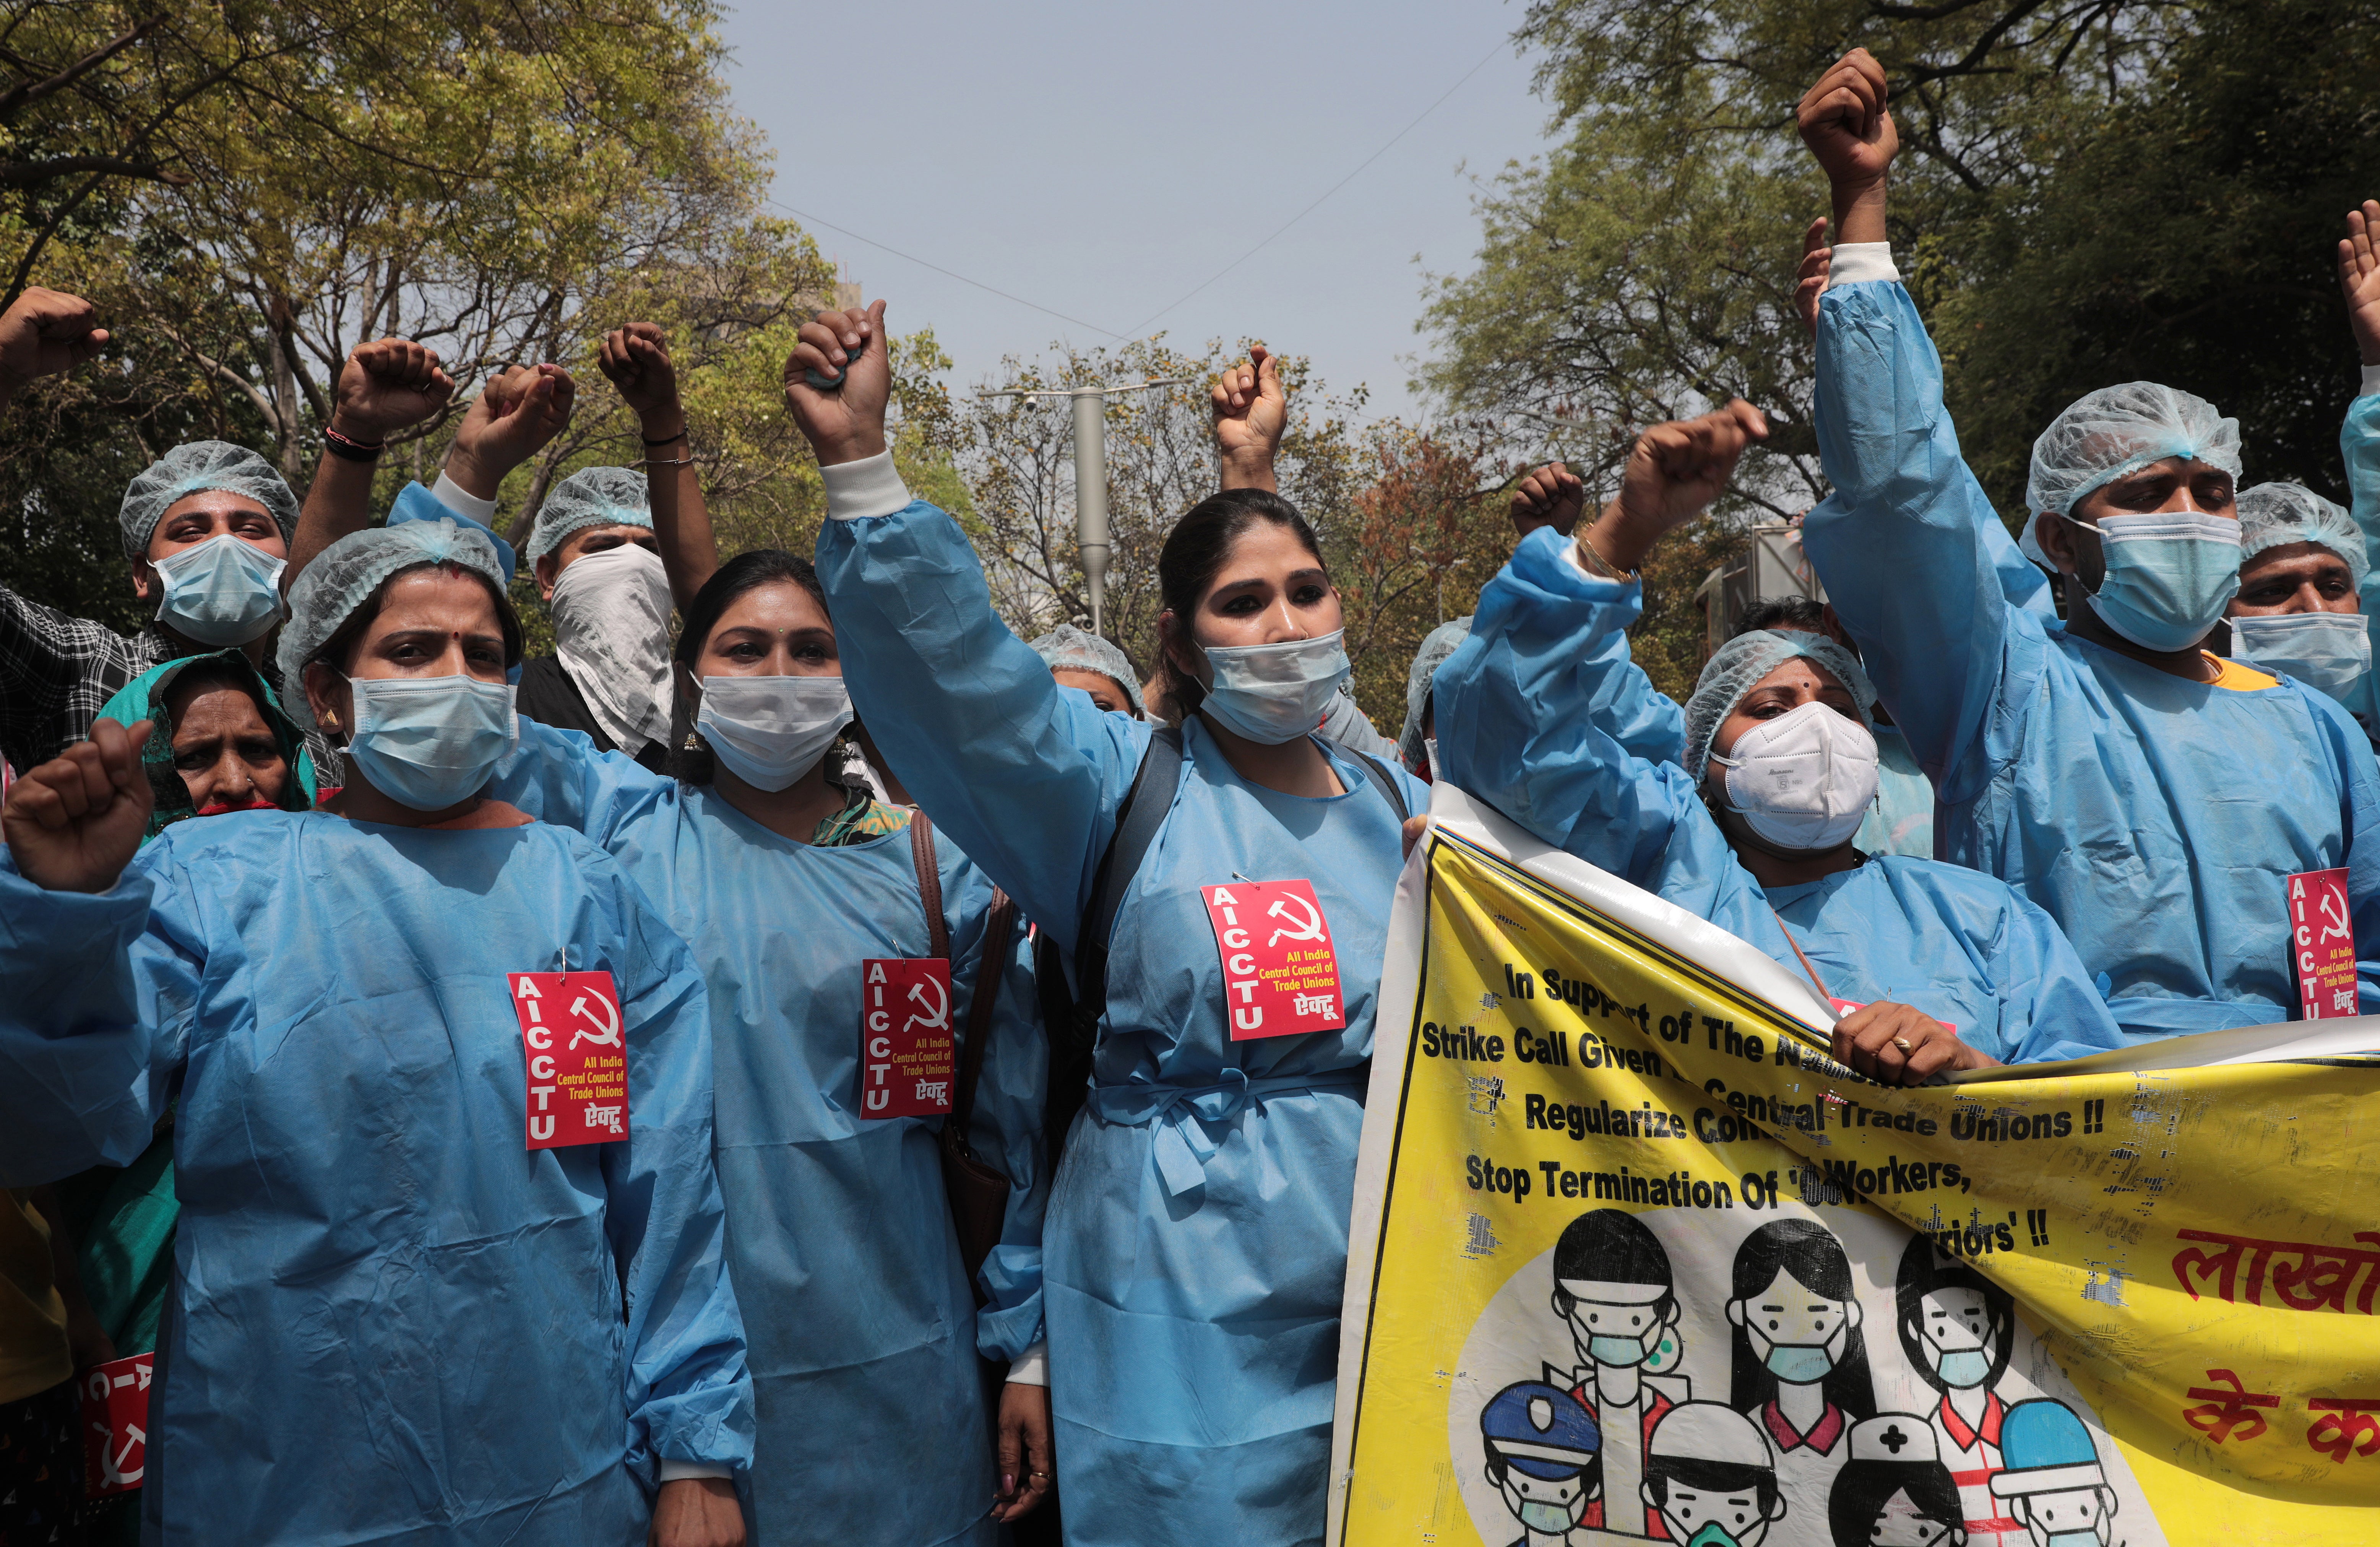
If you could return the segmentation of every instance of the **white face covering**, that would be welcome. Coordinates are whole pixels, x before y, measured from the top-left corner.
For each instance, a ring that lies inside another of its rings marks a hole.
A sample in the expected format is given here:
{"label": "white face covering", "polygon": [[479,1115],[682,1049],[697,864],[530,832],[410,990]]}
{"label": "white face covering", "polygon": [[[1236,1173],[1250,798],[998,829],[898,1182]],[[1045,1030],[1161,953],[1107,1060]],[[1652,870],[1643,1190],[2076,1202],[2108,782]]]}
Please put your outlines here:
{"label": "white face covering", "polygon": [[2235,657],[2285,674],[2341,701],[2372,666],[2372,645],[2364,616],[2359,614],[2306,612],[2269,615],[2237,616],[2229,619]]}
{"label": "white face covering", "polygon": [[1712,750],[1709,761],[1726,770],[1725,785],[1730,805],[1758,838],[1781,849],[1816,851],[1834,848],[1851,838],[1877,793],[1877,747],[1872,735],[1857,720],[1814,700],[1743,732],[1728,757]]}
{"label": "white face covering", "polygon": [[1316,638],[1254,646],[1204,648],[1214,678],[1199,708],[1239,735],[1260,744],[1277,745],[1317,731],[1341,684],[1351,676],[1352,668],[1342,648],[1343,629]]}
{"label": "white face covering", "polygon": [[668,632],[672,603],[664,566],[655,553],[632,543],[580,556],[562,570],[551,599],[559,661],[585,698],[591,714],[614,744],[632,757],[649,742],[667,743],[674,709]]}
{"label": "white face covering", "polygon": [[745,782],[762,791],[779,792],[815,767],[839,731],[855,718],[842,676],[705,676],[696,725],[722,763]]}

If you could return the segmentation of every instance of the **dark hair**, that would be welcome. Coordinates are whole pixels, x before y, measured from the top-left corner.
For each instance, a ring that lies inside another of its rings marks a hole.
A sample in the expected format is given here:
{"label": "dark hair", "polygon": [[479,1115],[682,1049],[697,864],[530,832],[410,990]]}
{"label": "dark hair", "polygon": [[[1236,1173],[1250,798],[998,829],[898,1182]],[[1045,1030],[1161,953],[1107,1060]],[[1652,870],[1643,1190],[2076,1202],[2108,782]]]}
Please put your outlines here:
{"label": "dark hair", "polygon": [[215,657],[200,657],[176,670],[150,696],[150,709],[169,739],[173,733],[172,712],[165,701],[174,695],[214,688],[229,688],[246,695],[270,725],[265,691],[252,668]]}
{"label": "dark hair", "polygon": [[[726,610],[744,596],[768,586],[789,582],[801,588],[826,611],[825,592],[811,562],[790,552],[774,548],[751,550],[730,558],[717,568],[683,611],[681,629],[672,656],[690,679],[710,636]],[[671,749],[666,771],[687,785],[709,786],[716,779],[716,759],[698,733],[690,731],[683,742]]]}
{"label": "dark hair", "polygon": [[367,628],[384,608],[389,590],[398,579],[425,570],[436,569],[478,582],[492,598],[504,646],[506,669],[518,665],[524,654],[524,634],[517,613],[503,588],[477,570],[450,560],[425,560],[407,566],[389,574],[304,664],[330,664],[344,676],[348,676]]}
{"label": "dark hair", "polygon": [[[1904,1492],[1923,1516],[1937,1524],[1961,1529],[1967,1525],[1959,1489],[1946,1468],[1937,1461],[1901,1462],[1855,1458],[1848,1462],[1836,1476],[1827,1505],[1829,1528],[1834,1547],[1867,1547],[1883,1507],[1897,1493]],[[1924,1430],[1928,1420],[1912,1417],[1912,1426]]]}
{"label": "dark hair", "polygon": [[[1831,1300],[1852,1302],[1856,1296],[1846,1254],[1840,1241],[1821,1224],[1804,1220],[1782,1220],[1765,1224],[1744,1238],[1734,1258],[1731,1299],[1750,1302],[1783,1271],[1806,1288]],[[1821,1383],[1828,1400],[1853,1419],[1870,1418],[1876,1411],[1861,1325],[1850,1325],[1844,1333],[1844,1354]],[[1755,1413],[1777,1395],[1779,1379],[1753,1351],[1746,1324],[1732,1326],[1731,1407],[1746,1414]],[[1752,1321],[1751,1308],[1747,1305],[1742,1322]]]}
{"label": "dark hair", "polygon": [[2011,1362],[2016,1327],[2011,1295],[1964,1264],[1943,1257],[1929,1237],[1921,1234],[1913,1238],[1901,1258],[1896,1275],[1896,1328],[1902,1351],[1918,1376],[1940,1393],[1948,1389],[1925,1351],[1921,1334],[1924,1297],[1939,1290],[1956,1288],[1981,1292],[1997,1350],[1985,1386],[1995,1387]]}
{"label": "dark hair", "polygon": [[[1555,1309],[1567,1319],[1576,1302],[1560,1285],[1564,1279],[1658,1285],[1670,1291],[1674,1285],[1673,1273],[1665,1250],[1651,1231],[1634,1215],[1621,1210],[1602,1209],[1581,1214],[1565,1227],[1554,1249]],[[1665,1293],[1651,1311],[1656,1322],[1667,1322],[1676,1302],[1673,1293]]]}
{"label": "dark hair", "polygon": [[[1236,489],[1224,491],[1196,505],[1178,520],[1165,541],[1158,563],[1161,606],[1172,613],[1184,644],[1193,644],[1192,625],[1197,604],[1212,584],[1239,538],[1262,521],[1288,530],[1320,565],[1324,563],[1316,532],[1290,502],[1267,490]],[[1170,697],[1184,722],[1196,713],[1207,689],[1175,664],[1171,649],[1160,640],[1160,670]]]}
{"label": "dark hair", "polygon": [[[1490,1482],[1499,1489],[1502,1487],[1510,1468],[1509,1459],[1499,1454],[1494,1440],[1483,1440],[1486,1456],[1486,1473]],[[1592,1499],[1597,1492],[1602,1483],[1603,1457],[1598,1451],[1582,1466],[1577,1475],[1584,1486],[1582,1496]],[[1537,1479],[1542,1481],[1555,1480]]]}
{"label": "dark hair", "polygon": [[1718,1493],[1755,1492],[1763,1517],[1773,1517],[1779,1489],[1772,1468],[1646,1453],[1643,1462],[1644,1481],[1652,1493],[1657,1506],[1666,1504],[1671,1482],[1700,1492]]}
{"label": "dark hair", "polygon": [[1735,621],[1735,632],[1739,634],[1760,630],[1785,630],[1824,635],[1828,634],[1824,604],[1804,596],[1784,596],[1754,601],[1740,613]]}

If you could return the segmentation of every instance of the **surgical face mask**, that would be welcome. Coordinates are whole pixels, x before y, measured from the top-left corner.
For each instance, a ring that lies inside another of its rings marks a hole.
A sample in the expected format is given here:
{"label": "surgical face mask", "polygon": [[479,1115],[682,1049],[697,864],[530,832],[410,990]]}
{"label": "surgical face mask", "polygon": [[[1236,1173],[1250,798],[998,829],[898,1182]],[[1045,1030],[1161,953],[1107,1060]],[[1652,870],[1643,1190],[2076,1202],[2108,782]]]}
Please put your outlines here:
{"label": "surgical face mask", "polygon": [[1989,1352],[1984,1349],[1965,1349],[1944,1352],[1936,1360],[1936,1370],[1947,1385],[1956,1388],[1970,1388],[1983,1384],[1989,1377],[1992,1360]]}
{"label": "surgical face mask", "polygon": [[1741,1539],[1715,1521],[1707,1523],[1693,1534],[1687,1543],[1687,1547],[1740,1547]]}
{"label": "surgical face mask", "polygon": [[2230,618],[2234,654],[2240,659],[2285,674],[2342,701],[2357,682],[2372,669],[2372,646],[2365,618],[2359,614],[2308,612],[2272,615],[2240,616]]}
{"label": "surgical face mask", "polygon": [[1544,1533],[1565,1534],[1575,1525],[1569,1507],[1551,1501],[1527,1500],[1522,1504],[1517,1513],[1520,1522],[1528,1529]]}
{"label": "surgical face mask", "polygon": [[2196,644],[2217,622],[2239,588],[2240,526],[2237,519],[2193,511],[2116,515],[2101,518],[2095,525],[2066,517],[2069,523],[2095,531],[2103,545],[2106,574],[2090,602],[2093,611],[2118,635],[2152,652],[2179,652]]}
{"label": "surgical face mask", "polygon": [[2046,1537],[2046,1547],[2106,1547],[2099,1533],[2095,1529],[2091,1530],[2052,1532]]}
{"label": "surgical face mask", "polygon": [[355,725],[346,750],[373,788],[409,808],[429,812],[454,806],[483,787],[496,764],[518,740],[513,687],[458,675],[433,677],[350,678]]}
{"label": "surgical face mask", "polygon": [[1708,753],[1709,761],[1725,770],[1725,786],[1730,809],[1742,816],[1755,836],[1781,849],[1816,851],[1830,849],[1850,840],[1876,798],[1878,781],[1876,743],[1861,723],[1815,700],[1743,732],[1729,754]]}
{"label": "surgical face mask", "polygon": [[241,537],[225,533],[154,561],[164,585],[159,619],[192,640],[220,648],[247,643],[268,632],[284,615],[279,581],[286,561],[271,555]]}
{"label": "surgical face mask", "polygon": [[1199,707],[1236,734],[1261,744],[1281,744],[1316,731],[1340,686],[1352,673],[1342,647],[1342,630],[1316,638],[1243,647],[1208,647],[1204,651],[1214,678]]}
{"label": "surgical face mask", "polygon": [[768,793],[783,790],[813,767],[842,728],[855,718],[842,676],[722,676],[705,677],[696,725],[722,763],[744,782]]}
{"label": "surgical face mask", "polygon": [[1774,1345],[1764,1361],[1767,1369],[1781,1382],[1792,1384],[1811,1384],[1823,1380],[1834,1368],[1835,1360],[1826,1346],[1812,1345]]}
{"label": "surgical face mask", "polygon": [[1619,1367],[1629,1367],[1640,1364],[1651,1355],[1652,1345],[1640,1338],[1606,1335],[1597,1335],[1589,1338],[1588,1348],[1589,1356],[1599,1364]]}
{"label": "surgical face mask", "polygon": [[559,659],[586,699],[590,712],[613,744],[633,755],[646,743],[667,740],[674,698],[668,645],[672,601],[663,565],[654,552],[630,542],[579,557],[562,569],[550,602]]}

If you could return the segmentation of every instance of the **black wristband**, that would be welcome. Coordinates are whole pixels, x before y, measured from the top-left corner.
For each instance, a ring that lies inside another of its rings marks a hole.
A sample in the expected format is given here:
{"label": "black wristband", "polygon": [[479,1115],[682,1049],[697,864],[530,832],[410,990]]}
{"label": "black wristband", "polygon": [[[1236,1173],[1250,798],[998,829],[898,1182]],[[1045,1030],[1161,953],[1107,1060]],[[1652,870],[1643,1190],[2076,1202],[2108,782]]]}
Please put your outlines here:
{"label": "black wristband", "polygon": [[669,436],[658,438],[640,436],[646,447],[656,447],[666,446],[686,438],[687,432],[684,428],[680,431]]}
{"label": "black wristband", "polygon": [[384,445],[366,445],[325,427],[323,433],[323,447],[328,454],[351,462],[365,464],[377,463],[385,448]]}

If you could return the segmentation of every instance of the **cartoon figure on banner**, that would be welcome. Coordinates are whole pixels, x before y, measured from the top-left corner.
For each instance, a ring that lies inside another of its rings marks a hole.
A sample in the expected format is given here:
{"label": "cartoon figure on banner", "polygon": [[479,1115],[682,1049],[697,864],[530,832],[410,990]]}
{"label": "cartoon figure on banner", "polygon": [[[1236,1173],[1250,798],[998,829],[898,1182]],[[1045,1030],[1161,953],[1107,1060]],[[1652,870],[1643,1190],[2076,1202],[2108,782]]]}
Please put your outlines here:
{"label": "cartoon figure on banner", "polygon": [[2033,1547],[2122,1547],[2114,1524],[2119,1498],[2107,1480],[2087,1428],[2064,1404],[2046,1398],[2020,1402],[2008,1408],[2001,1429],[2004,1468],[1991,1479],[1990,1491],[2005,1503],[2005,1511],[2022,1524]]}
{"label": "cartoon figure on banner", "polygon": [[1603,1435],[1601,1467],[1606,1497],[1588,1505],[1585,1524],[1628,1535],[1660,1536],[1656,1512],[1636,1513],[1646,1443],[1662,1416],[1692,1395],[1683,1375],[1668,1375],[1681,1361],[1680,1310],[1668,1254],[1650,1230],[1628,1212],[1606,1208],[1584,1213],[1566,1226],[1554,1250],[1552,1309],[1566,1323],[1581,1364],[1569,1372],[1546,1365],[1546,1381],[1563,1387],[1594,1416]]}
{"label": "cartoon figure on banner", "polygon": [[1959,1490],[1973,1547],[2013,1547],[2026,1529],[2003,1512],[1991,1489],[1991,1480],[2003,1465],[2000,1444],[2007,1407],[1994,1390],[2008,1370],[2017,1336],[2012,1297],[1970,1268],[1940,1253],[1929,1237],[1920,1235],[1904,1250],[1896,1275],[1896,1328],[1901,1348],[1913,1372],[1942,1395],[1929,1419],[1945,1466]]}
{"label": "cartoon figure on banner", "polygon": [[1969,1547],[1961,1492],[1937,1456],[1936,1433],[1924,1416],[1888,1413],[1855,1424],[1850,1433],[1850,1458],[1837,1477],[1827,1505],[1832,1547]]}
{"label": "cartoon figure on banner", "polygon": [[1524,1530],[1512,1547],[1560,1547],[1598,1503],[1602,1483],[1599,1430],[1593,1417],[1573,1395],[1550,1384],[1525,1381],[1507,1386],[1488,1402],[1480,1417],[1487,1476]]}
{"label": "cartoon figure on banner", "polygon": [[1789,1510],[1779,1488],[1773,1455],[1760,1430],[1742,1415],[1718,1403],[1690,1402],[1672,1408],[1655,1428],[1645,1454],[1645,1474],[1640,1493],[1669,1540],[1694,1547],[1760,1547]]}
{"label": "cartoon figure on banner", "polygon": [[1790,1218],[1765,1224],[1745,1238],[1735,1254],[1727,1319],[1733,1327],[1731,1405],[1765,1432],[1778,1451],[1777,1471],[1794,1498],[1825,1499],[1848,1454],[1846,1432],[1852,1422],[1874,1415],[1876,1407],[1850,1264],[1840,1242],[1818,1223]]}

